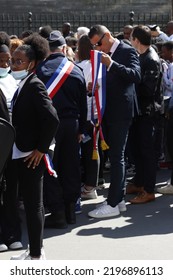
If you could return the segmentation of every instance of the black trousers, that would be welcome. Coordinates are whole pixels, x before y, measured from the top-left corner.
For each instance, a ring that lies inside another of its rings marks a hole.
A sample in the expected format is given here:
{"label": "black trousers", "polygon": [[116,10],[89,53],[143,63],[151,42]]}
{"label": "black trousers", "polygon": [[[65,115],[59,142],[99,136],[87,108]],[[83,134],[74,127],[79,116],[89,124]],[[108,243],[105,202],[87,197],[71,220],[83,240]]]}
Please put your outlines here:
{"label": "black trousers", "polygon": [[[20,159],[12,160],[8,167],[6,171],[7,185],[7,189],[4,198],[4,202],[5,216],[9,218],[9,231],[10,229],[10,225],[14,222],[19,238],[21,232],[19,220],[16,207],[16,200],[18,193],[18,188],[20,188],[23,199],[25,210],[28,233],[30,252],[31,256],[41,256],[41,248],[43,245],[44,214],[43,199],[43,176],[45,169],[45,164],[43,158],[40,164],[35,169],[27,168],[27,163],[24,163],[23,158]],[[8,224],[6,224],[7,227],[6,232],[8,229]]]}
{"label": "black trousers", "polygon": [[[93,149],[93,126],[89,120],[87,123],[87,133],[90,137],[90,140],[84,143],[81,142],[81,160],[83,168],[83,181],[85,185],[90,186],[96,187],[98,183],[99,171],[99,162],[100,164],[99,155],[99,151],[98,154],[98,159],[94,160],[92,159]],[[98,143],[99,131],[97,131],[96,140],[97,150],[98,152]]]}
{"label": "black trousers", "polygon": [[135,164],[136,174],[134,178],[134,183],[138,186],[143,186],[146,192],[153,193],[154,191],[156,180],[157,162],[156,141],[156,121],[154,117],[144,116],[138,116],[133,122],[131,129],[131,146],[133,149],[134,160]]}
{"label": "black trousers", "polygon": [[49,209],[52,213],[60,210],[64,210],[66,204],[75,203],[80,196],[81,181],[80,162],[79,147],[80,147],[78,139],[79,127],[78,120],[72,119],[61,119],[59,128],[56,137],[56,144],[53,158],[53,162],[54,168],[58,174],[58,178],[55,178],[46,174],[45,173],[44,180],[44,191],[46,200],[46,204]]}
{"label": "black trousers", "polygon": [[[167,122],[166,138],[166,143],[168,151],[169,154],[172,162],[173,162],[173,109],[171,109],[169,113],[169,118]],[[173,185],[173,171],[172,169],[171,178],[171,185]]]}

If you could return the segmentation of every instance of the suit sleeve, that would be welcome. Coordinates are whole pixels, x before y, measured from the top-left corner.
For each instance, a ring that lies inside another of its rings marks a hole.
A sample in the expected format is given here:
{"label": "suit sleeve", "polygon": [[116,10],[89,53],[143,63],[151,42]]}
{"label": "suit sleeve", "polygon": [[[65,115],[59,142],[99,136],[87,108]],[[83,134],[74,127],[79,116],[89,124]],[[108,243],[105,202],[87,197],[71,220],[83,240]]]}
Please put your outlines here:
{"label": "suit sleeve", "polygon": [[38,90],[34,91],[33,98],[33,104],[35,107],[36,112],[37,110],[37,116],[39,120],[40,126],[40,130],[37,149],[41,152],[45,153],[48,149],[51,143],[51,142],[55,135],[58,128],[59,123],[59,119],[55,108],[53,107],[51,99],[48,96],[47,91],[43,83],[40,80],[40,83],[37,83],[37,89]]}
{"label": "suit sleeve", "polygon": [[[140,82],[141,78],[141,72],[139,59],[135,50],[136,49],[130,48],[126,49],[123,49],[123,57],[121,57],[121,61],[113,61],[109,71],[112,72],[113,72],[118,76],[129,82],[138,83]],[[114,59],[113,56],[112,59]]]}
{"label": "suit sleeve", "polygon": [[1,89],[0,90],[0,118],[2,118],[8,121],[10,121],[8,110],[7,106],[6,99]]}

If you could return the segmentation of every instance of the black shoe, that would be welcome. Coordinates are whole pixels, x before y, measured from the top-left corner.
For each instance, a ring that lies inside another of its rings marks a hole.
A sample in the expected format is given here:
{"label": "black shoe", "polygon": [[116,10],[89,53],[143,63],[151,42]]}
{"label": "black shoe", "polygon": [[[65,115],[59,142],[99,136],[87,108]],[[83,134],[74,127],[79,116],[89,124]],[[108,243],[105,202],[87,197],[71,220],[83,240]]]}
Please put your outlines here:
{"label": "black shoe", "polygon": [[68,224],[75,224],[76,222],[76,218],[75,207],[75,203],[72,202],[72,203],[66,205],[65,207],[65,211],[66,219]]}
{"label": "black shoe", "polygon": [[49,228],[64,229],[68,226],[66,221],[65,212],[63,211],[57,211],[57,212],[50,215],[45,218],[45,222],[44,227],[47,228]]}

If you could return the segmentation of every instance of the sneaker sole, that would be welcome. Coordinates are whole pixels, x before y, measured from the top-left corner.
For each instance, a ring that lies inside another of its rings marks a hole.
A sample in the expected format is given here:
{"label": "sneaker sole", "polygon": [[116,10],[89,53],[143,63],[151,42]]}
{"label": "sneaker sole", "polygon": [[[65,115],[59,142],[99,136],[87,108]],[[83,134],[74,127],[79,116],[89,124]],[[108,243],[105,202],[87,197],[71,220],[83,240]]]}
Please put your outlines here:
{"label": "sneaker sole", "polygon": [[111,214],[107,214],[103,215],[105,214],[101,215],[93,215],[89,213],[88,212],[88,216],[94,218],[101,218],[99,219],[104,218],[115,217],[120,215],[120,213],[115,213],[117,214],[113,213]]}

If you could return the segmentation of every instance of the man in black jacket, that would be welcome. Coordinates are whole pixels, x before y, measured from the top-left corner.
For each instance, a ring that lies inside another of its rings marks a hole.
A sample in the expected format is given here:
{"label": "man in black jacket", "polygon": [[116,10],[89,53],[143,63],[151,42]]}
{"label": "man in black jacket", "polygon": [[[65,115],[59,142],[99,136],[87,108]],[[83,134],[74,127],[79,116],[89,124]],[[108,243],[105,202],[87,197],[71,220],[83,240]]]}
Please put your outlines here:
{"label": "man in black jacket", "polygon": [[[58,175],[58,179],[45,175],[44,185],[46,204],[52,215],[48,216],[45,221],[45,227],[50,227],[63,228],[67,227],[67,223],[71,224],[76,222],[75,213],[75,204],[80,195],[81,182],[80,177],[80,164],[79,145],[82,135],[85,131],[85,126],[87,109],[86,92],[85,80],[81,71],[76,65],[72,65],[72,70],[67,78],[56,92],[52,99],[54,107],[56,108],[60,121],[60,126],[55,138],[56,142],[53,159],[54,167]],[[66,43],[64,38],[59,30],[51,31],[48,41],[49,41],[50,53],[49,57],[38,67],[37,72],[38,77],[46,84],[48,83],[56,71],[63,75],[59,66],[64,64],[62,62],[68,63],[65,57],[66,51]]]}
{"label": "man in black jacket", "polygon": [[156,166],[157,161],[155,144],[156,138],[156,122],[162,112],[163,114],[163,94],[161,88],[161,64],[159,56],[151,45],[151,32],[149,28],[143,25],[134,27],[131,36],[131,43],[138,50],[141,69],[141,82],[136,87],[139,109],[139,115],[134,119],[131,131],[133,149],[135,162],[136,174],[133,179],[133,183],[129,183],[127,186],[127,193],[138,193],[136,197],[130,200],[130,202],[136,204],[149,202],[155,200],[154,190],[156,179]]}

